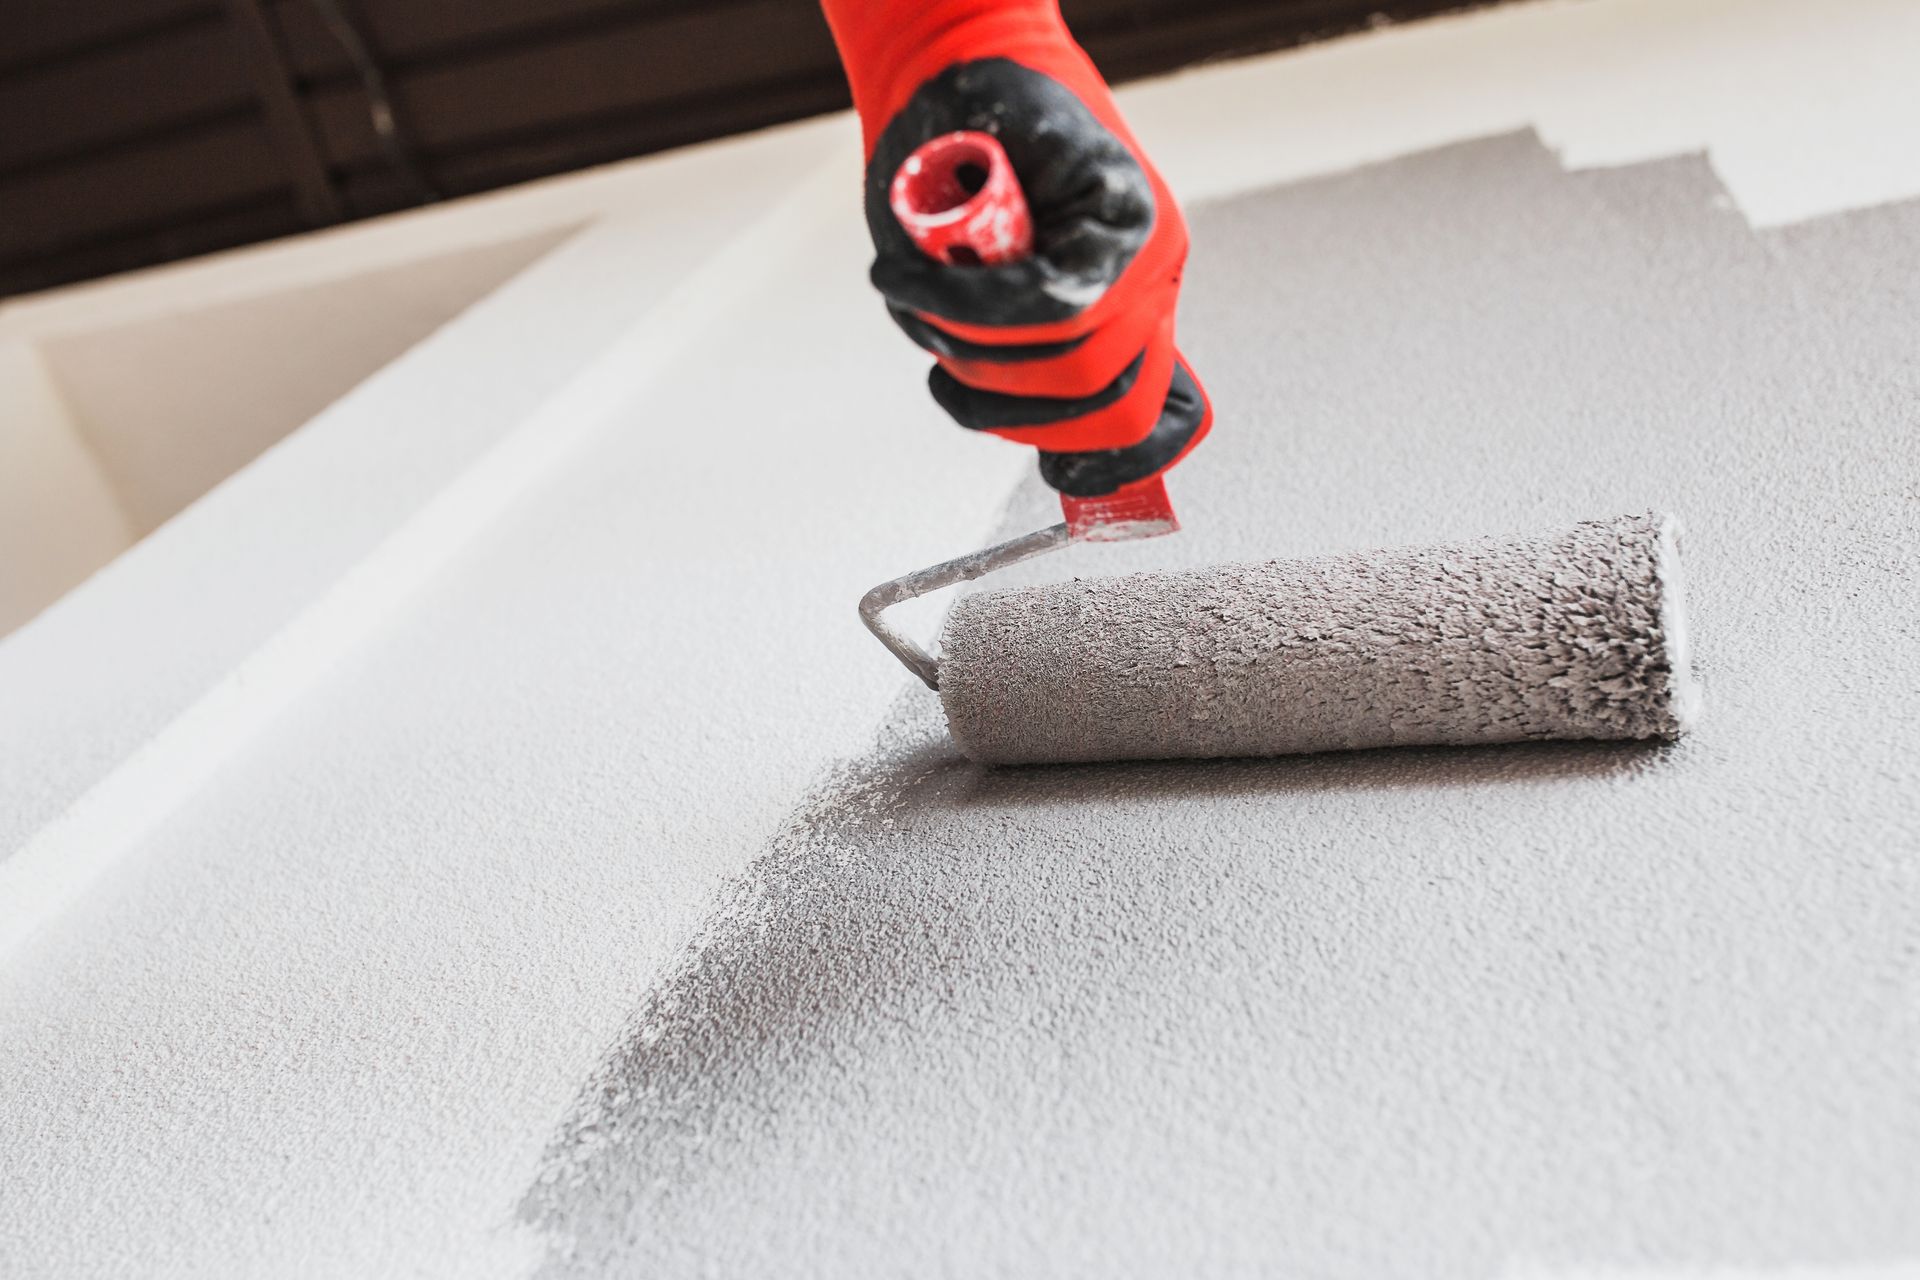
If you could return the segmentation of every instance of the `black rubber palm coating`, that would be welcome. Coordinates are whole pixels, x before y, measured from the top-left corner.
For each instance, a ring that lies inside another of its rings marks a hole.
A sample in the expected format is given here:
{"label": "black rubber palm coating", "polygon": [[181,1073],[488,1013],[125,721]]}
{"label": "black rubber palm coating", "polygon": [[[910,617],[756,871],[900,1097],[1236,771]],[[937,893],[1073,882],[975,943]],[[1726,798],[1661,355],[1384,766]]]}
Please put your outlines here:
{"label": "black rubber palm coating", "polygon": [[929,388],[935,401],[961,425],[973,430],[1046,426],[1080,417],[1106,407],[1122,399],[1134,386],[1144,362],[1145,352],[1140,353],[1107,386],[1089,396],[1074,398],[1013,395],[979,389],[957,379],[938,364],[929,372]]}
{"label": "black rubber palm coating", "polygon": [[[1148,240],[1154,226],[1154,200],[1148,176],[1128,149],[1071,91],[1053,79],[1002,57],[955,64],[923,84],[878,137],[865,176],[865,212],[877,255],[870,274],[874,286],[896,307],[969,324],[1005,326],[1053,323],[1072,318],[1101,297]],[[889,188],[895,172],[913,151],[932,138],[963,129],[993,134],[1005,150],[1028,203],[1034,227],[1034,253],[1012,264],[954,269],[920,252],[889,207]]]}
{"label": "black rubber palm coating", "polygon": [[1084,334],[1063,341],[1025,344],[997,344],[973,342],[942,330],[915,313],[889,302],[887,308],[890,316],[907,336],[923,349],[939,357],[954,358],[985,363],[1011,364],[1044,360],[1067,354],[1084,344],[1091,334]]}
{"label": "black rubber palm coating", "polygon": [[1140,442],[1124,448],[1078,452],[1040,452],[1039,467],[1041,478],[1052,488],[1072,497],[1099,497],[1110,494],[1122,486],[1158,472],[1180,455],[1197,431],[1206,413],[1205,403],[1196,382],[1183,361],[1177,359],[1165,406],[1152,432]]}

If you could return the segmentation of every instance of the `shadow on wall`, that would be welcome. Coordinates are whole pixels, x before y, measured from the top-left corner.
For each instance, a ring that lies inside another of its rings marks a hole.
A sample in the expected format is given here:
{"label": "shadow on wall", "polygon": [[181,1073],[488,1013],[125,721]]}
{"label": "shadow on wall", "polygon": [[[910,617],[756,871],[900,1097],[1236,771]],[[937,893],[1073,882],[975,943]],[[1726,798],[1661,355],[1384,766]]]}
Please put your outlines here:
{"label": "shadow on wall", "polygon": [[[1250,897],[1288,895],[1324,850],[1290,848],[1284,829],[1259,848],[1194,832],[1165,841],[1163,861],[1116,854],[1102,833],[1117,822],[1178,828],[1186,805],[1281,802],[1328,795],[1359,802],[1387,791],[1469,792],[1622,778],[1649,769],[1675,748],[1663,743],[1538,743],[1462,749],[1401,749],[1275,759],[987,769],[965,760],[947,737],[936,699],[917,687],[903,692],[871,752],[833,771],[730,893],[668,977],[655,986],[561,1128],[520,1216],[554,1241],[553,1274],[594,1274],[704,1241],[725,1257],[727,1229],[708,1217],[716,1198],[732,1199],[795,1109],[823,1096],[859,1094],[875,1040],[928,1038],[932,1023],[977,1027],[979,1010],[1004,1023],[1008,1005],[1030,1000],[1041,1021],[1027,1033],[1050,1038],[1046,1010],[1099,1002],[1094,989],[1173,992],[1179,985],[1116,973],[1136,964],[1184,964],[1189,944],[1240,947],[1219,908],[1229,900],[1241,925]],[[1284,952],[1279,936],[1255,947]]]}
{"label": "shadow on wall", "polygon": [[[971,810],[1017,810],[1036,805],[1055,813],[1076,806],[1100,806],[1118,798],[1160,804],[1184,798],[1270,797],[1353,788],[1375,791],[1430,790],[1500,783],[1601,777],[1638,771],[1676,748],[1664,741],[1522,743],[1470,748],[1399,748],[1259,759],[1147,761],[1100,764],[985,768],[968,762],[943,734],[921,748],[924,778],[903,790],[900,803],[916,805],[920,787],[932,792],[941,811],[958,815]],[[902,761],[898,772],[908,772],[916,761]]]}

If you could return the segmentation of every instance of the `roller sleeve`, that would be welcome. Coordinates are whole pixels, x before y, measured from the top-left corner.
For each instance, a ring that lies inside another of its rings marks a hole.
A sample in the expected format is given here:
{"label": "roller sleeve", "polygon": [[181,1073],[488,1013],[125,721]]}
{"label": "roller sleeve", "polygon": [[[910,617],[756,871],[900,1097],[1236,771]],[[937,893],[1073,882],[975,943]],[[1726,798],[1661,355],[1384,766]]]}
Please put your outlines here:
{"label": "roller sleeve", "polygon": [[1542,535],[986,591],[957,602],[943,632],[938,684],[953,736],[970,758],[996,764],[1272,755],[1388,746],[1484,744],[1543,739],[1626,739],[1677,737],[1698,700],[1687,666],[1676,526],[1656,515],[1587,523]]}

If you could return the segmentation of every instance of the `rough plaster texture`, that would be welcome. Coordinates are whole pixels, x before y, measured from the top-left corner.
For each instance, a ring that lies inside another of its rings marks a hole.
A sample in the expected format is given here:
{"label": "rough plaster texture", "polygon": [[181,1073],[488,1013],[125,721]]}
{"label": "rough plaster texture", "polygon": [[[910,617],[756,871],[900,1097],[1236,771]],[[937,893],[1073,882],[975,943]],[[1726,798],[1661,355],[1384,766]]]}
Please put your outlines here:
{"label": "rough plaster texture", "polygon": [[[1203,211],[1186,326],[1212,387],[1233,401],[1220,433],[1176,485],[1190,533],[1044,571],[1118,571],[1425,542],[1658,506],[1688,516],[1695,610],[1712,710],[1678,749],[1566,745],[979,775],[860,629],[851,605],[865,586],[978,543],[1020,460],[946,425],[863,285],[851,167],[807,252],[770,274],[747,322],[679,348],[663,381],[635,378],[624,422],[475,539],[305,695],[183,791],[180,806],[66,914],[0,963],[0,1272],[9,1275],[517,1275],[593,1268],[672,1274],[1502,1274],[1528,1278],[1909,1276],[1914,1047],[1913,356],[1916,212],[1909,206],[1752,236],[1702,162],[1564,175],[1524,138]],[[391,259],[579,220],[581,186],[623,185],[629,204],[219,489],[0,649],[0,830],[33,833],[476,454],[536,418],[650,299],[621,292],[704,271],[692,260],[751,220],[753,190],[781,191],[796,169],[740,172],[692,152],[206,265],[244,297],[296,257],[379,238]],[[1911,103],[1902,0],[1847,10],[1880,38],[1777,41],[1789,0],[1524,5],[1127,90],[1128,110],[1184,190],[1241,189],[1274,166],[1347,162],[1541,116],[1569,147],[1709,145],[1741,206],[1796,209],[1899,191]],[[1775,42],[1862,54],[1741,71]],[[1804,137],[1898,138],[1902,166]],[[1045,495],[1022,490],[1009,529],[1043,524]],[[805,136],[852,163],[844,119]],[[716,378],[714,361],[754,352],[757,376]],[[1519,50],[1454,38],[1530,30]]]}
{"label": "rough plaster texture", "polygon": [[1377,549],[1307,560],[1274,560],[974,592],[954,605],[942,634],[938,689],[954,740],[969,758],[989,765],[1259,756],[1399,746],[1480,745],[1535,740],[1674,738],[1692,717],[1698,693],[1687,664],[1677,529],[1664,517],[1641,515],[1581,523],[1569,529],[1426,547]]}
{"label": "rough plaster texture", "polygon": [[[1659,506],[1687,517],[1690,606],[1712,711],[1681,744],[1541,744],[1232,762],[983,770],[958,756],[930,693],[904,691],[874,745],[818,785],[666,977],[641,987],[629,1030],[582,1091],[522,1209],[550,1238],[550,1274],[1534,1275],[1888,1266],[1920,1256],[1920,713],[1915,576],[1920,450],[1911,431],[1916,296],[1897,285],[1920,237],[1916,205],[1765,235],[1726,212],[1696,159],[1570,177],[1528,136],[1481,142],[1198,210],[1183,337],[1223,409],[1222,427],[1178,479],[1190,533],[1129,552],[1168,566],[1444,537],[1624,506]],[[1054,579],[1112,565],[1117,548],[1025,568]],[[1005,531],[1045,520],[1046,495],[1027,486]]]}

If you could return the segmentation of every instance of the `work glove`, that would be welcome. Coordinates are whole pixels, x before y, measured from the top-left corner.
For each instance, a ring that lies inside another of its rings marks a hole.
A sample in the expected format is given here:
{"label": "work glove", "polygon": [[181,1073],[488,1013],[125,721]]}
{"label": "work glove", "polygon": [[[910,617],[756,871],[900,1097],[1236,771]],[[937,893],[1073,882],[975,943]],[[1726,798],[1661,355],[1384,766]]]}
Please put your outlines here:
{"label": "work glove", "polygon": [[[1097,498],[1159,475],[1191,451],[1211,426],[1211,408],[1199,383],[1174,347],[1175,308],[1189,239],[1177,203],[1122,121],[1107,85],[1066,30],[1056,0],[824,0],[861,120],[866,153],[865,212],[877,254],[870,276],[900,328],[938,360],[928,379],[934,399],[961,425],[1037,447],[1044,481],[1070,498]],[[1032,219],[1032,252],[1005,265],[949,265],[921,251],[893,213],[889,190],[902,163],[925,142],[958,131],[981,131],[999,140],[1025,197]]]}

